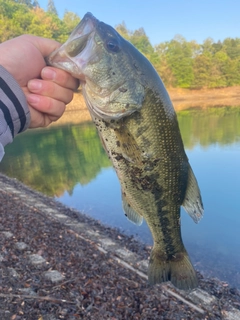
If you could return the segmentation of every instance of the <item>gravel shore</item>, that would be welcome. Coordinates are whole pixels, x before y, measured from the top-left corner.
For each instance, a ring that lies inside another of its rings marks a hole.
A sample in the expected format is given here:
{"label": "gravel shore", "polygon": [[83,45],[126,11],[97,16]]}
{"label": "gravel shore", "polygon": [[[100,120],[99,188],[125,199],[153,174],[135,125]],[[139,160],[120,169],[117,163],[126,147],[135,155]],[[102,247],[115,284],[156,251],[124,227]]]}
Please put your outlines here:
{"label": "gravel shore", "polygon": [[146,273],[150,248],[139,243],[131,237],[121,234],[117,230],[106,227],[92,219],[60,204],[54,200],[32,190],[15,180],[0,175],[0,320],[9,319],[13,320],[24,319],[34,320],[77,319],[127,319],[240,319],[240,292],[236,289],[230,288],[228,284],[216,279],[206,279],[198,272],[199,288],[190,292],[183,292],[168,284],[158,285],[150,287],[147,282]]}

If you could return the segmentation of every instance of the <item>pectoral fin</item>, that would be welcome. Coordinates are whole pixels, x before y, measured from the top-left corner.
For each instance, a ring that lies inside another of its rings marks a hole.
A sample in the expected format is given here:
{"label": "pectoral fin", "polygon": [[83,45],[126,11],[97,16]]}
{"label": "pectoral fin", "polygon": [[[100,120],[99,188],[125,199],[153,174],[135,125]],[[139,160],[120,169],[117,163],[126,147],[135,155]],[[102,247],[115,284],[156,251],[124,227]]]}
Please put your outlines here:
{"label": "pectoral fin", "polygon": [[141,163],[141,153],[137,144],[137,143],[132,135],[126,128],[121,127],[115,131],[121,150],[122,156],[128,161],[132,163],[139,164]]}
{"label": "pectoral fin", "polygon": [[128,219],[135,224],[139,226],[141,225],[143,221],[143,217],[140,215],[135,211],[134,211],[126,200],[125,196],[122,193],[122,203],[125,214]]}
{"label": "pectoral fin", "polygon": [[182,204],[182,205],[186,211],[191,217],[194,220],[195,224],[199,222],[203,215],[203,211],[204,211],[199,187],[197,181],[193,172],[190,166],[189,165],[188,178],[188,183],[184,200]]}

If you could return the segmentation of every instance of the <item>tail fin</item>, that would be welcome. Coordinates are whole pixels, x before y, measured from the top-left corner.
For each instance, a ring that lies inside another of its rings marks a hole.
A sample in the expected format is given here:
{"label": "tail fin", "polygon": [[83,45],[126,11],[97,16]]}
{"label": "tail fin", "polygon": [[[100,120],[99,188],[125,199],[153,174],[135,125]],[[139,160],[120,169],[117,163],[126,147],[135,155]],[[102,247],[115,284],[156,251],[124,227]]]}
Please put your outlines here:
{"label": "tail fin", "polygon": [[148,279],[150,284],[154,284],[169,281],[171,281],[173,285],[180,289],[184,290],[188,290],[197,287],[198,283],[197,277],[194,269],[186,251],[179,253],[175,255],[170,259],[163,258],[163,255],[159,255],[158,250],[153,248],[150,259],[148,271]]}

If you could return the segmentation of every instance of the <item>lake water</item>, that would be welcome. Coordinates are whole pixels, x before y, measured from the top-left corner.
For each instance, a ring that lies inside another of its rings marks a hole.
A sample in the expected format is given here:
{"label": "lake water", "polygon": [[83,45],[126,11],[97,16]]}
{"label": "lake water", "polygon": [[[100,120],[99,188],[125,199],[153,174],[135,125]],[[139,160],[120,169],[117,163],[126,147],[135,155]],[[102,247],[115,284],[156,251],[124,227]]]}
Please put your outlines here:
{"label": "lake water", "polygon": [[[195,268],[207,276],[218,278],[240,288],[240,108],[223,107],[225,108],[194,109],[179,112],[178,117],[185,148],[201,189],[205,210],[203,218],[197,226],[182,209],[182,233],[184,242]],[[86,214],[108,225],[118,228],[129,235],[133,235],[146,244],[152,244],[152,237],[145,222],[139,228],[127,220],[122,211],[120,188],[116,175],[100,143],[97,133],[93,124],[88,122],[62,126],[53,126],[47,129],[29,131],[17,137],[14,143],[6,147],[6,154],[0,166],[0,171],[8,176],[17,178],[27,185],[50,196],[54,196],[57,200]]]}

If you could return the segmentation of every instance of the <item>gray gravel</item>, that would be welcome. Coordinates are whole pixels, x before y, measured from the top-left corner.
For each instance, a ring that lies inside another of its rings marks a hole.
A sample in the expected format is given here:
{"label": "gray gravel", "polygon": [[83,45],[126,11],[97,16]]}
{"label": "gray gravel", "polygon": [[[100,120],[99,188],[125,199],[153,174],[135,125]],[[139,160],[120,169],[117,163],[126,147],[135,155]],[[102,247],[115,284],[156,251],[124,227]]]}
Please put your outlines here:
{"label": "gray gravel", "polygon": [[216,279],[205,279],[198,272],[199,282],[199,289],[191,292],[184,293],[167,284],[150,287],[146,280],[146,270],[150,249],[132,238],[122,234],[117,230],[103,226],[96,221],[58,203],[52,199],[35,192],[16,181],[0,175],[0,319],[39,319],[43,320],[50,319],[158,319],[240,319],[240,292],[227,284]]}

